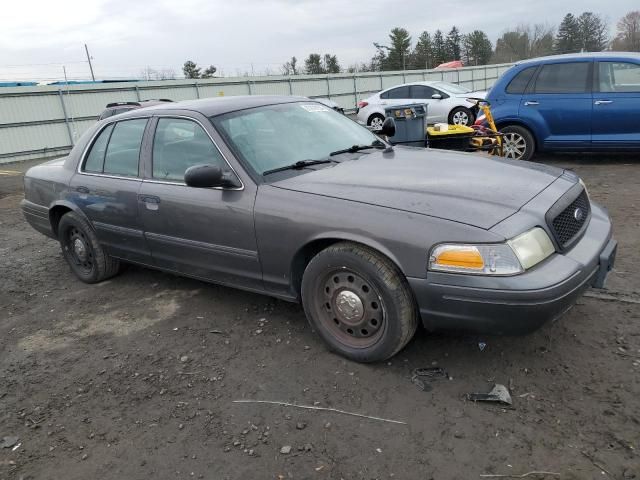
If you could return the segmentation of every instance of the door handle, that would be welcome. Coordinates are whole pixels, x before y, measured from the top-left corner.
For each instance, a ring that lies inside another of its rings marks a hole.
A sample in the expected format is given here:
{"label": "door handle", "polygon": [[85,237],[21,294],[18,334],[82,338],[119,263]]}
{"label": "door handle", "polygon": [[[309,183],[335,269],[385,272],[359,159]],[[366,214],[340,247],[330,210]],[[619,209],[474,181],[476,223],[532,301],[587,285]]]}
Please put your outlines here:
{"label": "door handle", "polygon": [[524,104],[526,106],[532,106],[539,105],[539,102],[537,101],[525,101]]}
{"label": "door handle", "polygon": [[614,102],[611,100],[596,100],[594,103],[595,105],[610,104]]}
{"label": "door handle", "polygon": [[143,202],[148,210],[158,210],[160,202],[160,198],[156,196],[150,195],[139,195],[139,200]]}
{"label": "door handle", "polygon": [[75,189],[78,193],[85,194],[89,194],[90,192],[89,188],[88,188],[84,186],[79,186]]}

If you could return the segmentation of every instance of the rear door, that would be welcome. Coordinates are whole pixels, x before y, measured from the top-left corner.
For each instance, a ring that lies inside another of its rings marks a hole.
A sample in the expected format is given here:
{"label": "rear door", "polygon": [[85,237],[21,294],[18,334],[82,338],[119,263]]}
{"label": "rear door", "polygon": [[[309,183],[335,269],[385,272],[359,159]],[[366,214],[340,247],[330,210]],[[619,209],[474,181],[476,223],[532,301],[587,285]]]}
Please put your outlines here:
{"label": "rear door", "polygon": [[597,61],[595,70],[592,127],[592,144],[594,149],[613,148],[640,148],[640,63],[625,61]]}
{"label": "rear door", "polygon": [[[424,85],[410,85],[410,94],[413,103],[422,103],[427,105],[427,123],[431,124],[438,122],[448,122],[448,117],[449,111],[447,99],[449,95],[432,87]],[[435,94],[439,94],[442,98],[438,99],[434,99],[431,97]]]}
{"label": "rear door", "polygon": [[137,198],[141,183],[139,164],[144,134],[149,118],[138,118],[111,123],[104,127],[94,138],[84,155],[78,172],[69,183],[74,196],[73,200],[92,223],[99,240],[111,254],[120,258],[150,264],[150,253],[144,237],[138,210]]}
{"label": "rear door", "polygon": [[410,90],[408,85],[404,85],[389,90],[380,94],[380,103],[383,107],[383,108],[406,104],[413,103],[413,101],[410,96]]}
{"label": "rear door", "polygon": [[519,109],[519,115],[528,125],[532,126],[539,146],[544,149],[589,149],[591,144],[591,128],[592,106],[591,80],[593,65],[593,61],[589,59],[542,64],[536,73],[535,78],[521,98]]}
{"label": "rear door", "polygon": [[187,186],[184,182],[185,170],[194,165],[211,164],[220,166],[223,172],[237,176],[213,139],[217,135],[204,116],[201,121],[191,118],[175,116],[160,116],[155,121],[155,131],[145,179],[139,193],[139,205],[145,233],[155,264],[159,267],[224,284],[235,285],[252,289],[262,289],[262,276],[257,250],[253,216],[256,186],[247,182],[238,188],[196,188]]}

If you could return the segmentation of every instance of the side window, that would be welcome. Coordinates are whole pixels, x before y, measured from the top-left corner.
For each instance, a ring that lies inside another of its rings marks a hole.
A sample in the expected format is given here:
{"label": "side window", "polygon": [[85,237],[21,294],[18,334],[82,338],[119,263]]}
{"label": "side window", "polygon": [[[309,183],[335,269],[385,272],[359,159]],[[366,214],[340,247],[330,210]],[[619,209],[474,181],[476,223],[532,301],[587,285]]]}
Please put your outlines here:
{"label": "side window", "polygon": [[428,86],[420,85],[411,85],[410,88],[410,98],[415,99],[429,99],[435,94],[440,94],[440,92],[433,88]]}
{"label": "side window", "polygon": [[528,67],[521,71],[511,80],[506,89],[506,93],[513,94],[523,94],[525,91],[531,79],[537,68],[537,65],[532,67]]}
{"label": "side window", "polygon": [[535,85],[535,93],[584,93],[589,91],[588,85],[589,69],[591,62],[576,62],[570,63],[551,64],[543,65],[537,77]]}
{"label": "side window", "polygon": [[141,143],[147,119],[136,119],[117,122],[113,130],[106,152],[103,172],[107,174],[127,176],[137,176],[139,161]]}
{"label": "side window", "polygon": [[202,127],[195,122],[190,120],[173,118],[160,118],[155,132],[153,146],[153,161],[152,174],[153,178],[161,180],[184,182],[184,172],[190,167],[195,165],[208,164],[218,165],[221,169],[226,170],[226,163],[221,154]]}
{"label": "side window", "polygon": [[404,99],[409,98],[409,86],[401,86],[388,91],[381,95],[381,98],[386,99]]}
{"label": "side window", "polygon": [[636,64],[625,62],[599,62],[598,67],[598,92],[620,92],[635,93],[640,92],[640,64]]}
{"label": "side window", "polygon": [[104,128],[94,142],[86,158],[83,170],[84,171],[95,173],[102,173],[103,170],[104,160],[107,144],[113,128],[113,123]]}

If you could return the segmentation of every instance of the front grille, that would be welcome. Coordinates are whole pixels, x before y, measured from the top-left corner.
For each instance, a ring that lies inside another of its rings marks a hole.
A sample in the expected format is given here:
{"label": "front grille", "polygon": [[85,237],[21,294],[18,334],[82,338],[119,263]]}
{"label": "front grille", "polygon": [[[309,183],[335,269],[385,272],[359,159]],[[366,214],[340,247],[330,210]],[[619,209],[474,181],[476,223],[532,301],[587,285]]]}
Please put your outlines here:
{"label": "front grille", "polygon": [[551,227],[559,245],[564,248],[572,241],[581,230],[590,216],[590,205],[588,197],[585,190],[583,190],[574,201],[554,218],[551,223]]}

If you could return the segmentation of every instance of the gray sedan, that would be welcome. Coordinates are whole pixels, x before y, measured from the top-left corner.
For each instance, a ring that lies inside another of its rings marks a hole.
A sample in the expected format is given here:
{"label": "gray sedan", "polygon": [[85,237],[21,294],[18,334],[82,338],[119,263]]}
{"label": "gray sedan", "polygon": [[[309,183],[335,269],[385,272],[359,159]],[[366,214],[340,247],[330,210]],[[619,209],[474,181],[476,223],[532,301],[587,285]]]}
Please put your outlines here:
{"label": "gray sedan", "polygon": [[607,212],[590,200],[586,188],[574,173],[546,166],[452,152],[395,146],[322,104],[300,97],[224,97],[220,98],[158,105],[107,118],[88,130],[67,157],[34,167],[26,173],[23,211],[28,222],[37,230],[59,241],[72,271],[84,282],[95,283],[116,275],[120,262],[129,262],[294,301],[301,301],[310,324],[332,349],[349,358],[364,363],[392,357],[410,341],[420,322],[428,329],[461,329],[502,334],[528,332],[565,312],[588,286],[602,287],[615,256],[616,246]]}

